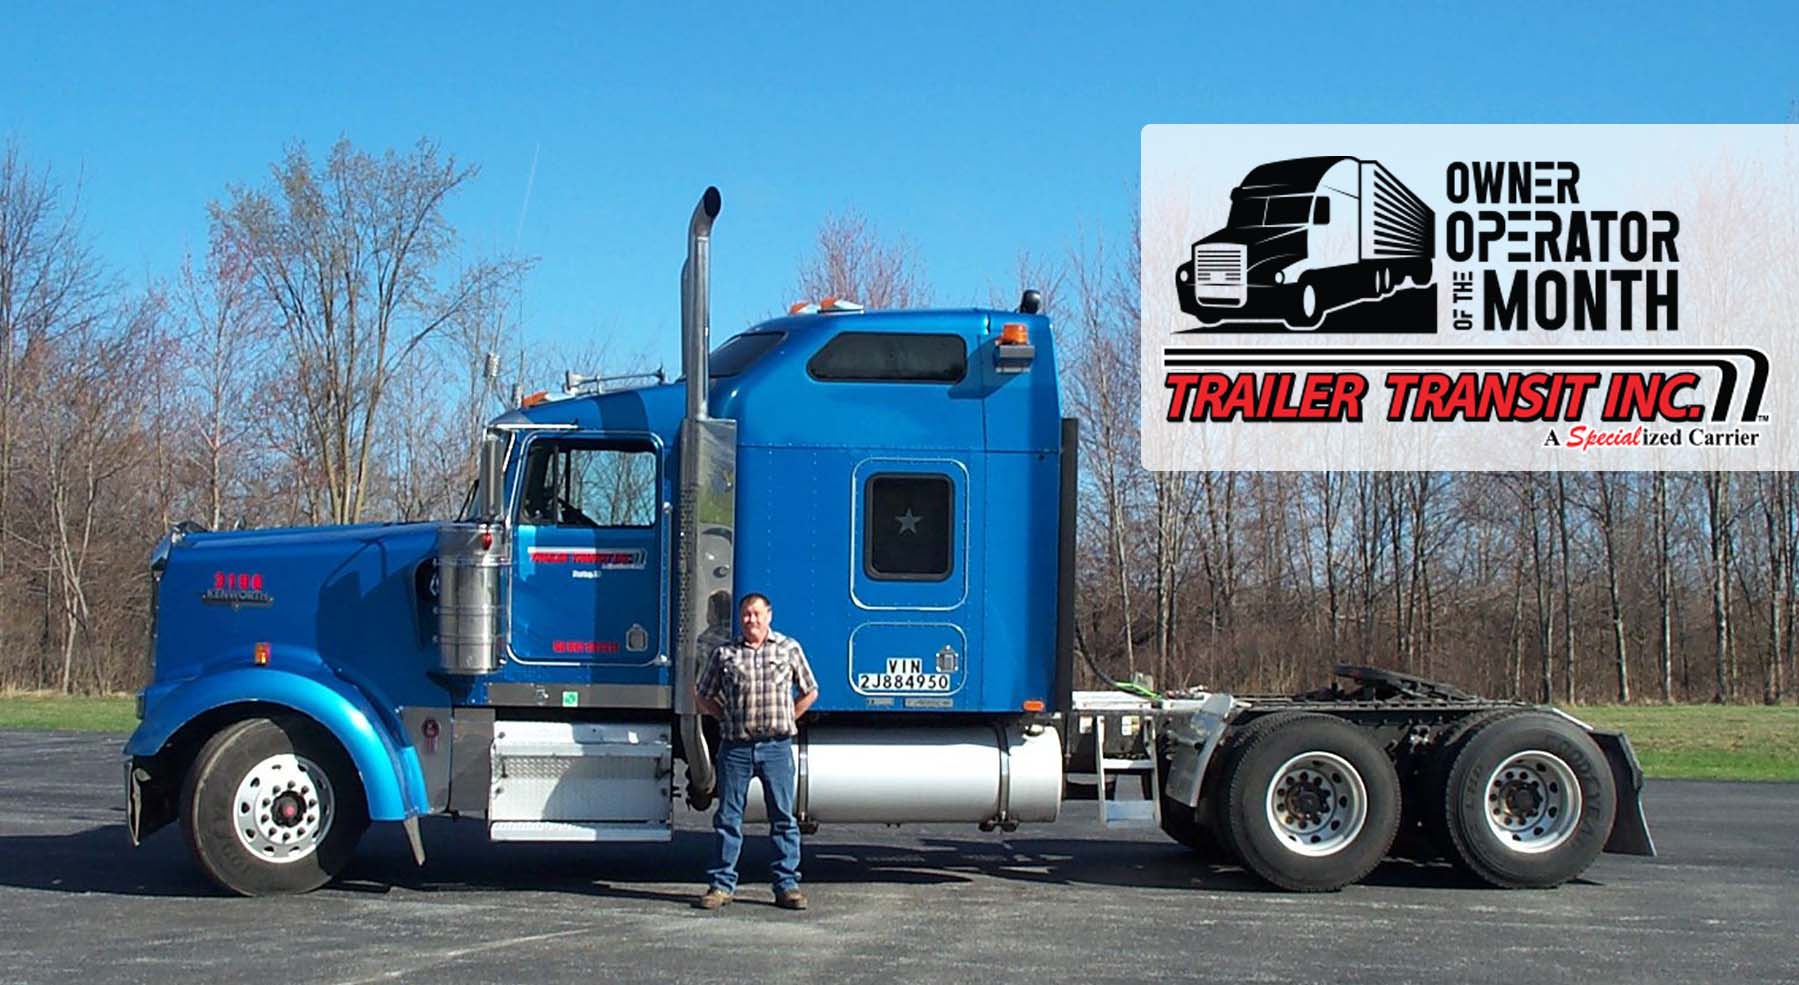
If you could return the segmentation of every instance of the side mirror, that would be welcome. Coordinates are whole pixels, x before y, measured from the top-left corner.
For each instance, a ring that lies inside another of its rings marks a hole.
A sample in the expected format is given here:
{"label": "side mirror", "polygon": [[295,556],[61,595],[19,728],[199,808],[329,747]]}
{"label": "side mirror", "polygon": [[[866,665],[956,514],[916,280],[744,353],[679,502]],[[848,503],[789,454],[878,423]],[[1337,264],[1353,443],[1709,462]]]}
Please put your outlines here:
{"label": "side mirror", "polygon": [[502,487],[504,479],[505,459],[508,443],[503,432],[491,429],[484,432],[479,451],[477,477],[478,486],[475,519],[489,521],[498,519],[503,509]]}

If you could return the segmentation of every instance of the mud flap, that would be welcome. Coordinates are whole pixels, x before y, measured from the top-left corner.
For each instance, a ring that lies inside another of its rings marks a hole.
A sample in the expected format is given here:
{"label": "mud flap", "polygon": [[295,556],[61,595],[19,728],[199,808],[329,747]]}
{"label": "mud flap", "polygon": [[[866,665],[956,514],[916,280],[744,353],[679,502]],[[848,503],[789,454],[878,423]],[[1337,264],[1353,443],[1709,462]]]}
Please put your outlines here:
{"label": "mud flap", "polygon": [[154,789],[146,786],[152,779],[149,773],[137,765],[135,759],[128,759],[124,765],[127,796],[128,834],[133,847],[140,845],[144,839],[172,821],[174,816],[173,806]]}
{"label": "mud flap", "polygon": [[1622,733],[1593,731],[1589,734],[1603,751],[1611,768],[1617,797],[1617,805],[1613,827],[1603,849],[1608,853],[1654,856],[1656,852],[1646,821],[1641,802],[1643,773],[1628,740]]}
{"label": "mud flap", "polygon": [[423,866],[425,862],[425,854],[420,831],[419,820],[417,816],[409,816],[402,822],[415,863],[419,866]]}

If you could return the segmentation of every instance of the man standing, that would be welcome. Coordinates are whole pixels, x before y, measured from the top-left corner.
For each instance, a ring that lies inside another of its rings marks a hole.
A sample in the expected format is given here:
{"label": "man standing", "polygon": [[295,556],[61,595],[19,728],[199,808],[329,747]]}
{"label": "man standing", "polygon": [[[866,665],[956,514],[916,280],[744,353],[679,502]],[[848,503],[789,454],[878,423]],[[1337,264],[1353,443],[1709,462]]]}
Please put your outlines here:
{"label": "man standing", "polygon": [[817,683],[798,642],[772,630],[772,608],[766,596],[751,592],[743,598],[739,613],[742,635],[714,650],[697,685],[699,709],[721,721],[721,746],[718,757],[718,804],[713,821],[718,840],[717,864],[709,871],[709,888],[694,904],[701,909],[716,909],[731,902],[737,883],[737,864],[742,845],[743,813],[751,777],[760,778],[776,857],[771,867],[776,905],[801,911],[808,903],[799,889],[800,837],[794,807],[796,779],[793,746],[798,721],[817,698]]}

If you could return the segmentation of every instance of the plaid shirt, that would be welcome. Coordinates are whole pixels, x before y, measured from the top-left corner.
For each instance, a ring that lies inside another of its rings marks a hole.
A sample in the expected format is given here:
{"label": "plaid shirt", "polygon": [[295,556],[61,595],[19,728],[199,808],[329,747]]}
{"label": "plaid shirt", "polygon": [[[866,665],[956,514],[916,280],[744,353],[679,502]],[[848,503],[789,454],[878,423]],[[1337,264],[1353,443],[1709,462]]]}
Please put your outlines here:
{"label": "plaid shirt", "polygon": [[799,642],[772,630],[760,646],[750,646],[741,636],[715,649],[698,683],[699,694],[720,704],[725,712],[721,729],[724,740],[746,740],[790,737],[798,734],[794,713],[795,696],[815,691],[817,684]]}

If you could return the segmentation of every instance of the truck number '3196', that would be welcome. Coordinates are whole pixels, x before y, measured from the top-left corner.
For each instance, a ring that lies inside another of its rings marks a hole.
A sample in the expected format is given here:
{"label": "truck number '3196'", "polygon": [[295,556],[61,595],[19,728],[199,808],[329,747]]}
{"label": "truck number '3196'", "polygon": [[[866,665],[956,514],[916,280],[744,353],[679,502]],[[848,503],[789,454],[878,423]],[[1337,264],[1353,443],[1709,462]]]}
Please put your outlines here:
{"label": "truck number '3196'", "polygon": [[857,675],[856,686],[859,691],[897,691],[946,692],[950,690],[950,675],[945,673],[927,673],[923,671],[923,660],[916,658],[889,658],[884,672],[864,672]]}

